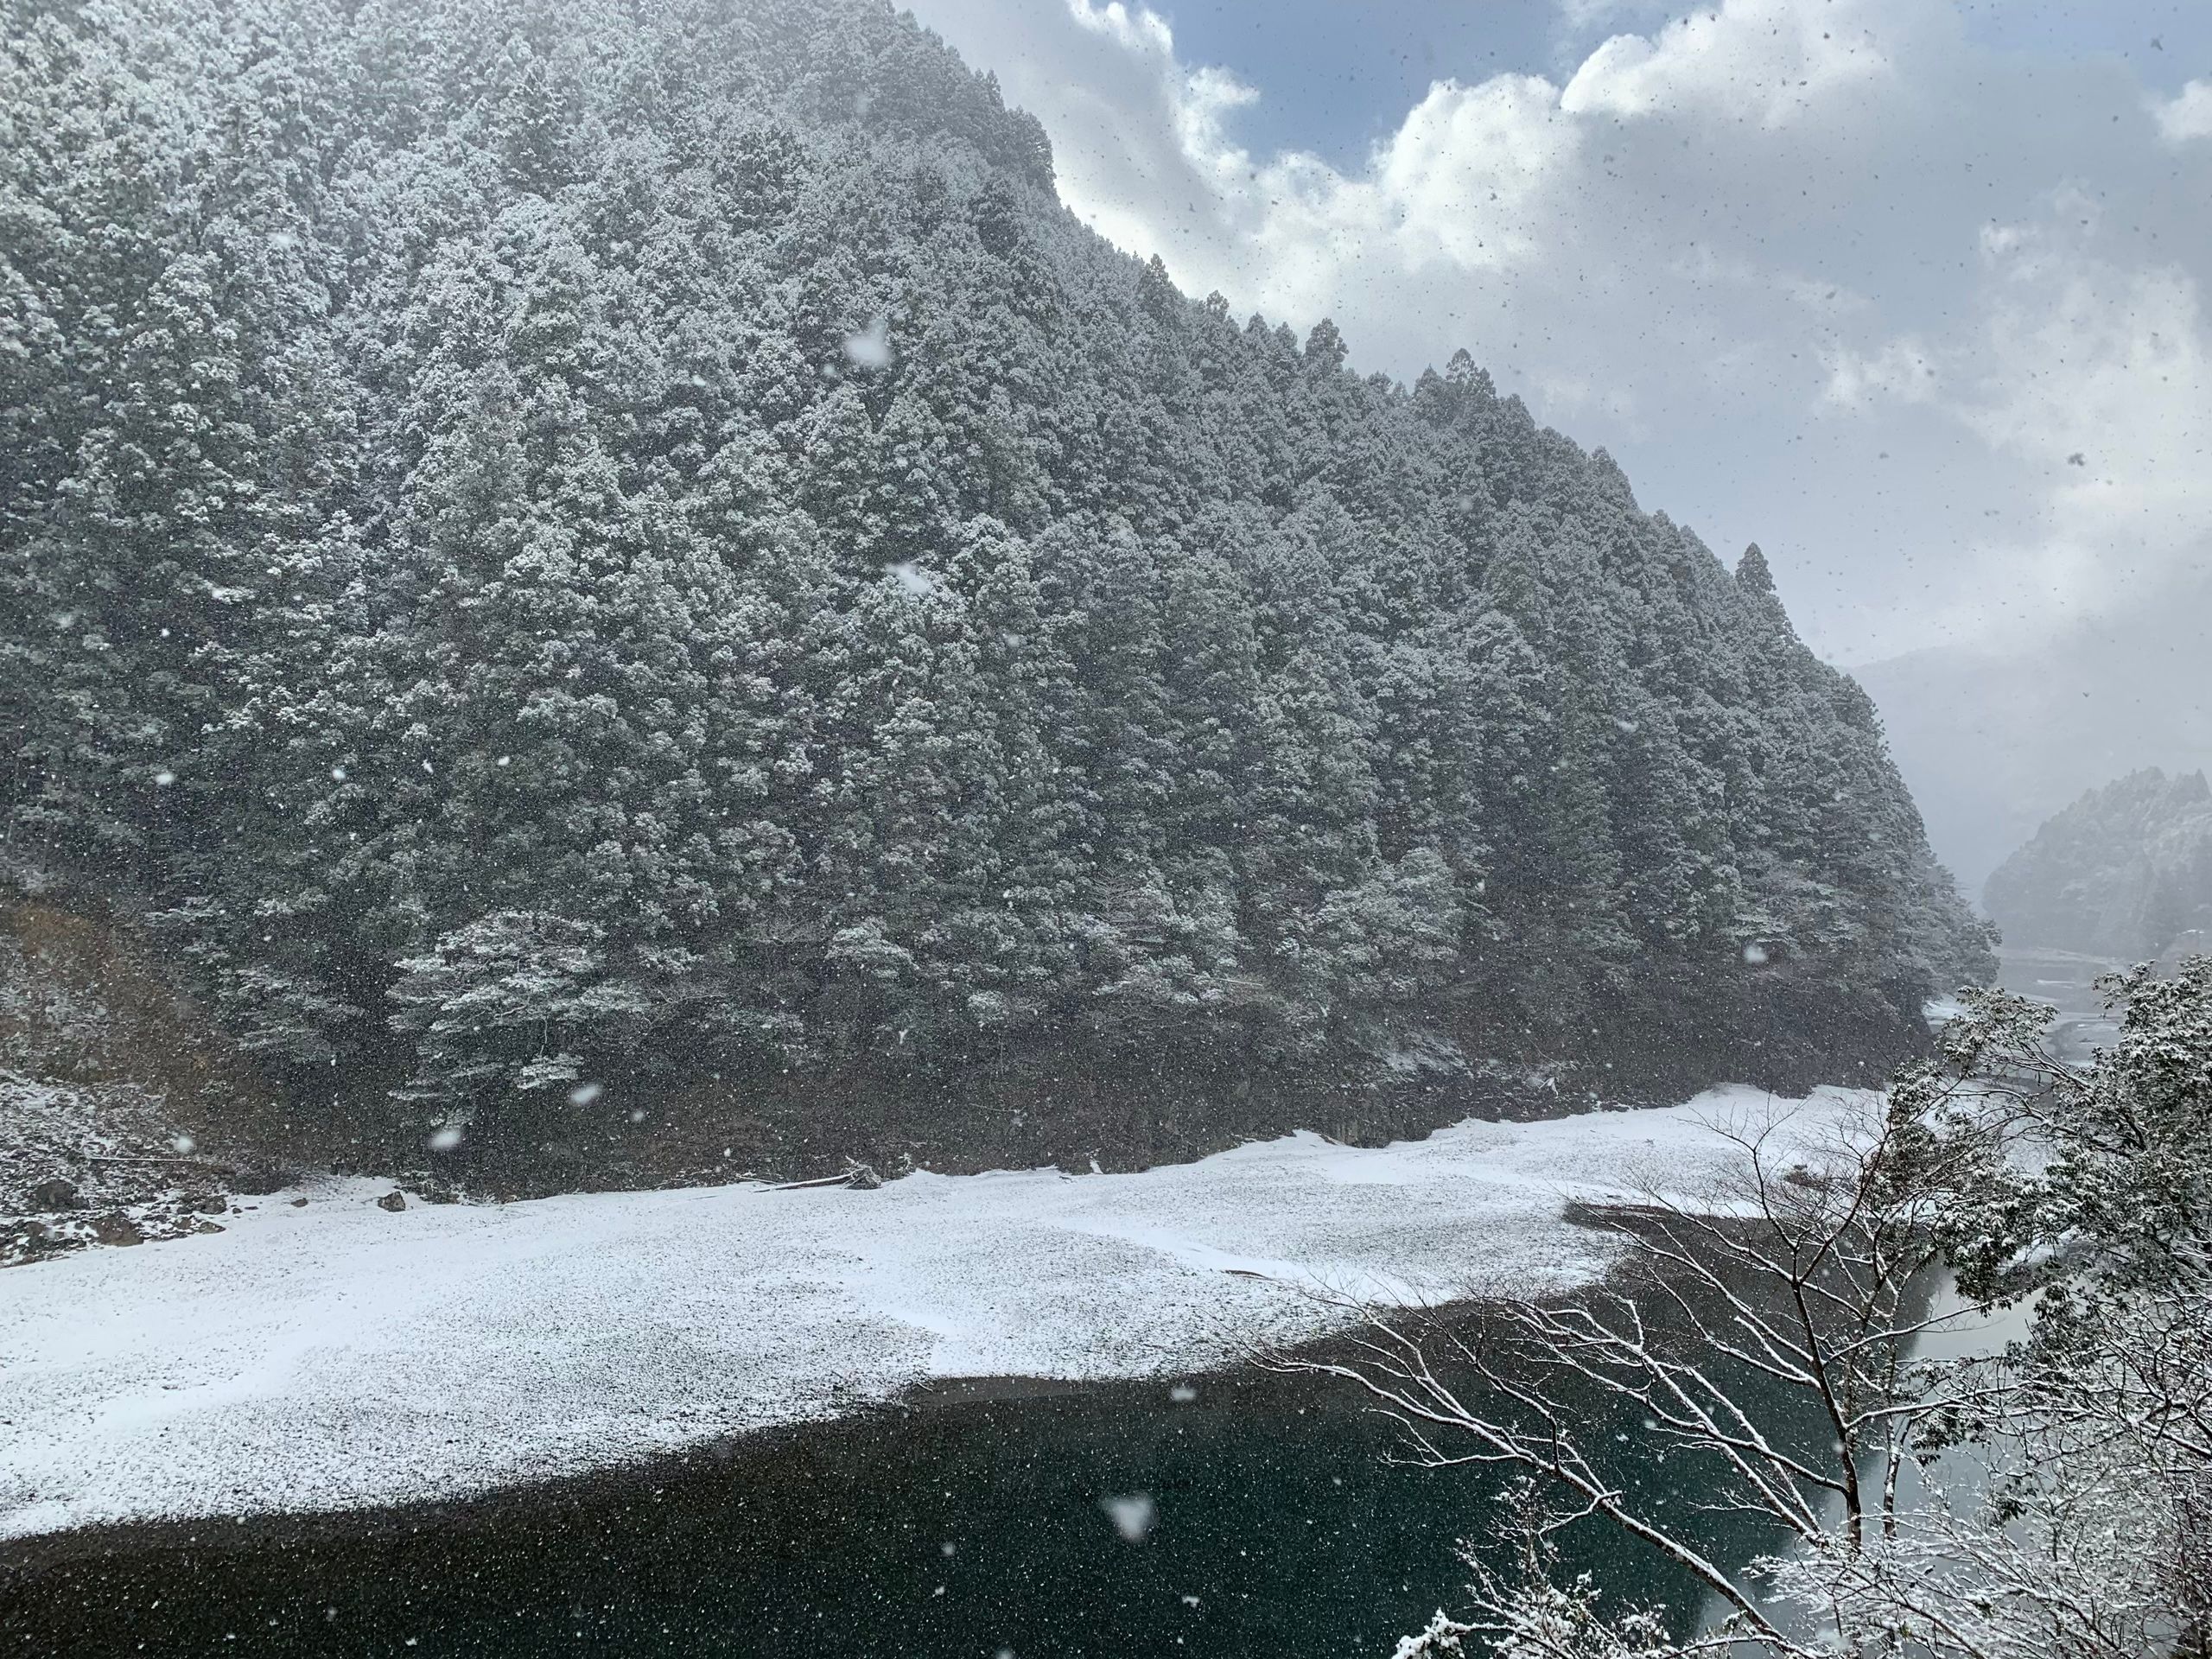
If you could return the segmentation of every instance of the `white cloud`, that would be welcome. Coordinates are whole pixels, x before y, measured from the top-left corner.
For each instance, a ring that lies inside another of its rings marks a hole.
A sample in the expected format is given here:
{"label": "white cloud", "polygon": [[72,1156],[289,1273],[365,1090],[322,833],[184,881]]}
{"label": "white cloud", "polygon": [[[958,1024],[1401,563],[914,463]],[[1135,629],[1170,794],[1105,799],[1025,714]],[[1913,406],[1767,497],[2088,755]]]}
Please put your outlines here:
{"label": "white cloud", "polygon": [[[1949,7],[1923,0],[1738,0],[1602,41],[1567,72],[1435,82],[1353,168],[1298,151],[1253,156],[1235,137],[1236,111],[1266,93],[1223,70],[1184,63],[1167,22],[1141,5],[925,0],[921,14],[1047,125],[1069,205],[1121,245],[1160,257],[1190,292],[1213,289],[1301,328],[1332,315],[1361,365],[1410,376],[1463,345],[1546,417],[1620,457],[1644,499],[1700,526],[1724,553],[1754,537],[1768,548],[1800,623],[1831,654],[1859,659],[1947,635],[2012,629],[2039,607],[2090,606],[2201,568],[2212,541],[2212,491],[2203,448],[2212,420],[2211,341],[2199,295],[2212,270],[2212,227],[2188,205],[2212,198],[2212,145],[2181,143],[2212,128],[2212,82],[2160,103],[2104,62],[2026,61],[1976,48]],[[1642,20],[1644,7],[1562,0],[1569,27]]]}
{"label": "white cloud", "polygon": [[2147,575],[2202,574],[2212,561],[2212,347],[2196,283],[2176,270],[2119,270],[2077,250],[2066,250],[2035,260],[1993,307],[1981,346],[1982,384],[1962,400],[1957,414],[2023,476],[2041,478],[2046,533],[2020,552],[2050,599],[2069,608],[2094,607],[2109,588]]}
{"label": "white cloud", "polygon": [[1936,368],[1932,350],[1923,342],[1897,340],[1869,353],[1837,345],[1822,354],[1829,373],[1821,394],[1828,403],[1845,408],[1866,410],[1881,400],[1929,404],[1936,399]]}
{"label": "white cloud", "polygon": [[1133,12],[1119,0],[1103,6],[1093,6],[1088,0],[1068,0],[1068,10],[1077,22],[1085,29],[1109,38],[1127,51],[1155,57],[1166,66],[1173,64],[1173,33],[1164,19],[1143,6]]}
{"label": "white cloud", "polygon": [[2163,138],[2169,143],[2177,145],[2194,139],[2212,137],[2212,79],[2199,79],[2186,83],[2182,92],[2171,100],[2152,99],[2150,106]]}
{"label": "white cloud", "polygon": [[1560,97],[1560,107],[1574,114],[1675,117],[1693,111],[1728,121],[1774,128],[1810,118],[1849,88],[1886,77],[1891,68],[1874,30],[1849,22],[1837,9],[1814,10],[1783,0],[1735,0],[1720,10],[1697,13],[1666,25],[1654,36],[1615,35],[1592,52],[1569,80]]}

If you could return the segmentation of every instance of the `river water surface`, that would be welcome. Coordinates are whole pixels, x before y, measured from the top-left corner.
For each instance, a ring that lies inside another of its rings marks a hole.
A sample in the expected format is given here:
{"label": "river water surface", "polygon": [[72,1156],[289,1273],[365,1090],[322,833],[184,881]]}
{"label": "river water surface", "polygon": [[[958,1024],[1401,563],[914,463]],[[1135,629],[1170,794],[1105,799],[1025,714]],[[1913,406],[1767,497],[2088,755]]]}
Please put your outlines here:
{"label": "river water surface", "polygon": [[[1222,1656],[1380,1655],[1461,1594],[1454,1540],[1491,1528],[1497,1482],[1484,1470],[1421,1471],[1389,1463],[1398,1433],[1338,1382],[1310,1376],[1238,1375],[1075,1389],[970,1389],[923,1400],[912,1409],[734,1441],[710,1452],[652,1467],[416,1511],[126,1529],[35,1542],[0,1569],[0,1655],[445,1655]],[[1573,1563],[1637,1598],[1694,1610],[1695,1590],[1593,1533]],[[1747,1560],[1775,1541],[1725,1525],[1705,1534],[1721,1559]],[[1664,1478],[1642,1461],[1632,1419],[1611,1427],[1632,1483]],[[1116,1522],[1152,1519],[1135,1541]]]}
{"label": "river water surface", "polygon": [[[1399,1433],[1344,1384],[1310,1376],[1242,1375],[1068,1389],[1008,1384],[944,1390],[901,1410],[741,1440],[658,1465],[416,1510],[114,1529],[16,1544],[0,1561],[0,1656],[969,1656],[1190,1655],[1233,1659],[1384,1654],[1438,1608],[1461,1605],[1456,1540],[1493,1532],[1497,1478],[1480,1466],[1425,1471],[1390,1462]],[[2061,1006],[2060,1046],[2074,1058],[2109,1034],[2088,982],[2103,963],[2008,952],[2005,982]],[[1624,1596],[1696,1612],[1701,1595],[1644,1554],[1586,1528],[1567,1564]],[[1691,1515],[1700,1493],[1672,1490],[1631,1415],[1606,1427],[1622,1478]],[[1780,1541],[1746,1522],[1705,1518],[1688,1522],[1715,1560],[1738,1567]]]}

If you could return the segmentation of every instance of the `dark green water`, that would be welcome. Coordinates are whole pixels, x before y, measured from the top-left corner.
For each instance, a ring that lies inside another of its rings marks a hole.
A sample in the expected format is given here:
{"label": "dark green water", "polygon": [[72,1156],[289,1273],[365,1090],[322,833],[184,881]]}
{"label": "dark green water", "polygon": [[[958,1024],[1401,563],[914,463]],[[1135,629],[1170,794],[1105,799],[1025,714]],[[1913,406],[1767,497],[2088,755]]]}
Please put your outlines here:
{"label": "dark green water", "polygon": [[[699,1656],[1271,1656],[1383,1654],[1439,1605],[1457,1606],[1463,1577],[1452,1544],[1491,1522],[1495,1478],[1479,1468],[1428,1472],[1387,1464],[1396,1432],[1338,1384],[1310,1376],[1195,1379],[1196,1400],[1179,1403],[1166,1383],[932,1402],[919,1409],[734,1443],[673,1464],[419,1512],[118,1531],[29,1547],[0,1569],[0,1655]],[[1579,1558],[1611,1586],[1694,1610],[1694,1589],[1594,1532]],[[1147,1493],[1158,1518],[1143,1542],[1124,1541],[1103,1501]],[[1707,1531],[1721,1559],[1747,1559],[1769,1541]],[[1614,1427],[1629,1470],[1641,1452],[1626,1419]]]}

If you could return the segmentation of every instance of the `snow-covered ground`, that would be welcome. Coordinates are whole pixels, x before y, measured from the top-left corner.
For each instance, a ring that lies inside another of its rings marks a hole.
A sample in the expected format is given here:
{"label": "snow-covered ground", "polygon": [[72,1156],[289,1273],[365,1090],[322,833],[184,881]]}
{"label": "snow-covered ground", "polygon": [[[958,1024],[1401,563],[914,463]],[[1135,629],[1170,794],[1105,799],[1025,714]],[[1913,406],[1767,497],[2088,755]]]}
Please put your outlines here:
{"label": "snow-covered ground", "polygon": [[830,1416],[935,1378],[1009,1376],[1095,1380],[1205,1369],[1253,1341],[1313,1338],[1343,1317],[1323,1292],[1402,1301],[1567,1287],[1603,1269],[1602,1240],[1560,1217],[1565,1201],[1700,1190],[1726,1153],[1712,1125],[1796,1112],[1792,1130],[1816,1131],[1858,1096],[1829,1090],[1802,1104],[1724,1089],[1679,1107],[1519,1125],[1462,1124],[1419,1141],[1358,1151],[1301,1134],[1143,1173],[912,1175],[874,1191],[734,1186],[566,1197],[502,1205],[375,1207],[384,1185],[342,1181],[252,1200],[220,1233],[135,1249],[102,1249],[0,1273],[0,1537],[153,1516],[334,1509],[477,1491],[540,1476],[610,1465],[747,1429]]}

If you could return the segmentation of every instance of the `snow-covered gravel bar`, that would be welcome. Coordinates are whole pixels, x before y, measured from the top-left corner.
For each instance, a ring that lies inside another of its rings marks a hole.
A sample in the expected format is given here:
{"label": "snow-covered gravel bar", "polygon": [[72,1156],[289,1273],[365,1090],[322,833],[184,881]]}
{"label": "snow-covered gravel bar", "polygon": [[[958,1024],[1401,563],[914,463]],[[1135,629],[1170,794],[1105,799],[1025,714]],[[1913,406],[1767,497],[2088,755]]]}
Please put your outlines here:
{"label": "snow-covered gravel bar", "polygon": [[133,1249],[106,1248],[0,1273],[0,1537],[149,1517],[334,1509],[474,1492],[534,1478],[614,1465],[746,1429],[828,1417],[931,1379],[1009,1376],[1097,1380],[1205,1369],[1250,1341],[1314,1338],[1344,1317],[1318,1289],[1375,1300],[1429,1300],[1568,1287],[1603,1270],[1603,1242],[1561,1218],[1565,1202],[1625,1197],[1652,1185],[1694,1194],[1727,1153],[1712,1125],[1796,1112],[1792,1131],[1813,1130],[1860,1096],[1827,1090],[1805,1103],[1724,1089],[1679,1107],[1510,1126],[1471,1122],[1379,1150],[1350,1149],[1303,1133],[1141,1173],[912,1175],[874,1191],[732,1186],[566,1197],[499,1205],[376,1207],[385,1185],[346,1180],[260,1198],[218,1234]]}

